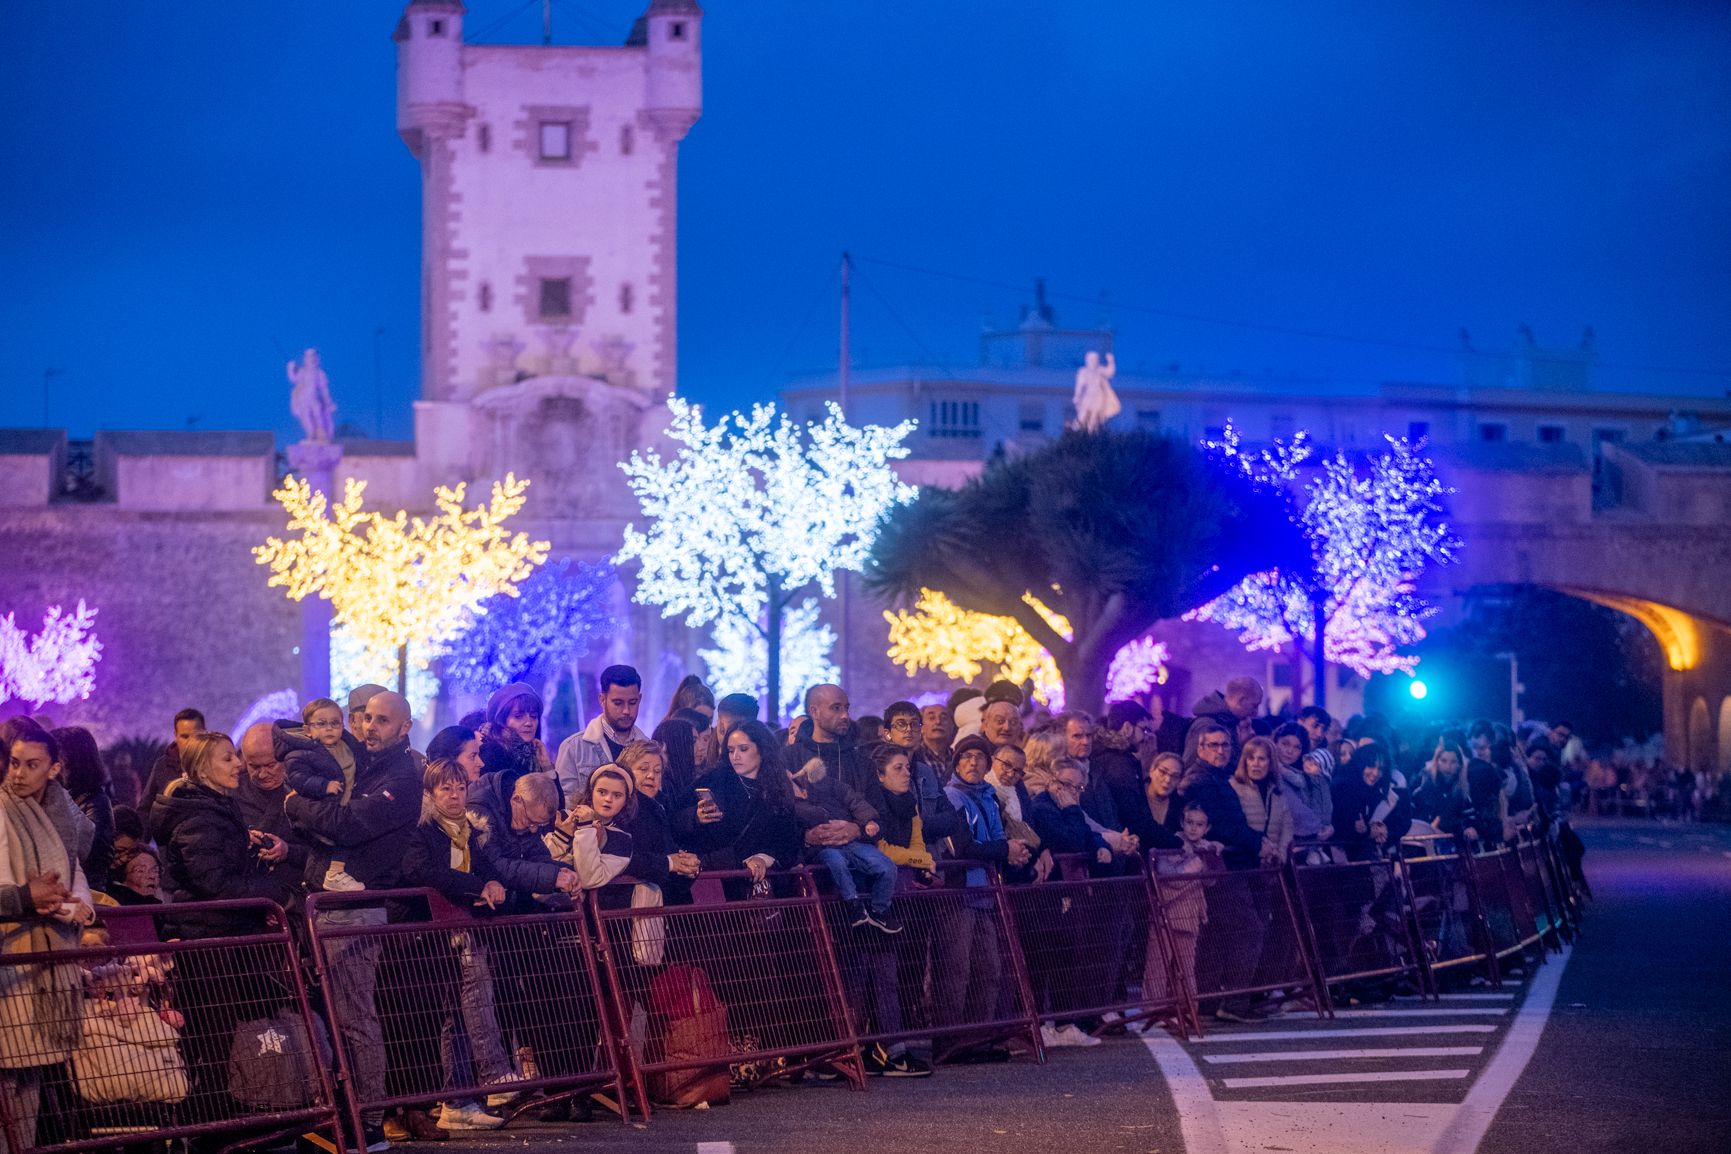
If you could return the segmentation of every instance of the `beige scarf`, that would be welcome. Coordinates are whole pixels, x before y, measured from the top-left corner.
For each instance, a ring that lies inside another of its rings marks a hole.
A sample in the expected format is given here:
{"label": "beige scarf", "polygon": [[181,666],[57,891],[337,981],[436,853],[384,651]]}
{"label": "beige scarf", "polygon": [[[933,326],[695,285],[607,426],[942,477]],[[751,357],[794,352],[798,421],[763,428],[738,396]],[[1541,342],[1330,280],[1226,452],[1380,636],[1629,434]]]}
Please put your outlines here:
{"label": "beige scarf", "polygon": [[[77,965],[66,963],[50,966],[8,966],[16,981],[7,982],[7,1002],[28,994],[39,1042],[49,1055],[75,1046],[78,1037],[80,977]],[[17,884],[27,885],[29,878],[48,871],[58,873],[63,883],[71,884],[77,864],[45,810],[35,799],[21,799],[0,787],[0,820],[7,822],[8,866]],[[15,955],[78,947],[80,928],[57,920],[32,915],[17,923],[0,923],[0,953]],[[50,1056],[42,1065],[57,1060]]]}

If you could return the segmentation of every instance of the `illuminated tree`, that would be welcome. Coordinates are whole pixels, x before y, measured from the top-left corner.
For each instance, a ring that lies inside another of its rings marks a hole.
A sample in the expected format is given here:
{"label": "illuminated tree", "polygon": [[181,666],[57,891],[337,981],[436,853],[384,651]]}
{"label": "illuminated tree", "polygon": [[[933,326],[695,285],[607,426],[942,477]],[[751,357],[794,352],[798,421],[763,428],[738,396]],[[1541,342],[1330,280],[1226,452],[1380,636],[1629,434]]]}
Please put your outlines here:
{"label": "illuminated tree", "polygon": [[[1322,463],[1317,475],[1304,486],[1305,503],[1297,518],[1309,545],[1309,564],[1273,568],[1253,575],[1190,615],[1234,630],[1249,649],[1276,649],[1301,642],[1309,644],[1316,676],[1315,700],[1322,705],[1326,694],[1323,661],[1331,661],[1363,675],[1412,671],[1417,658],[1399,651],[1427,636],[1423,624],[1436,610],[1415,592],[1417,583],[1429,566],[1451,564],[1461,543],[1443,519],[1441,500],[1447,491],[1420,443],[1388,437],[1386,450],[1358,463],[1341,451]],[[1245,453],[1235,430],[1228,428],[1223,441],[1207,446],[1218,458],[1232,463],[1256,483],[1272,487],[1295,485],[1311,450],[1303,436],[1256,454]]]}
{"label": "illuminated tree", "polygon": [[607,636],[619,628],[610,604],[617,579],[611,564],[582,562],[573,567],[567,557],[534,573],[519,585],[514,596],[499,594],[482,603],[478,620],[444,648],[442,667],[445,678],[459,688],[484,694],[511,682],[549,675],[587,653],[591,640]]}
{"label": "illuminated tree", "polygon": [[[1108,674],[1116,653],[1158,623],[1214,599],[1246,576],[1301,554],[1303,544],[1280,499],[1188,444],[1143,432],[1071,432],[1035,452],[989,464],[984,473],[959,491],[924,489],[914,506],[884,527],[867,581],[881,592],[912,599],[923,589],[943,589],[959,607],[1013,619],[1054,659],[1073,706],[1098,712],[1106,700]],[[1026,599],[1032,595],[1071,626],[1071,636],[1059,631]]]}
{"label": "illuminated tree", "polygon": [[[778,705],[780,717],[795,714],[804,689],[812,685],[837,681],[840,671],[829,657],[837,636],[820,618],[820,604],[816,598],[807,598],[786,610],[781,634],[781,674]],[[712,629],[713,647],[697,651],[706,666],[709,684],[725,688],[727,692],[743,692],[767,699],[769,692],[767,628],[730,614],[717,619]]]}
{"label": "illuminated tree", "polygon": [[[942,593],[923,588],[913,610],[885,611],[884,616],[890,627],[889,659],[906,668],[911,677],[920,668],[930,668],[959,680],[972,682],[990,665],[992,676],[1020,684],[1031,681],[1035,697],[1055,711],[1065,709],[1064,685],[1052,655],[1030,636],[1016,619],[963,610]],[[1120,648],[1108,669],[1106,701],[1128,700],[1140,696],[1166,680],[1167,645],[1144,638]],[[1072,636],[1069,623],[1030,595],[1024,601],[1065,638]]]}
{"label": "illuminated tree", "polygon": [[825,598],[835,595],[835,572],[863,567],[881,522],[890,510],[915,498],[915,489],[898,481],[888,462],[908,455],[901,442],[914,426],[911,421],[892,427],[848,425],[833,403],[822,423],[797,424],[768,404],[722,416],[714,425],[705,425],[700,408],[671,396],[669,438],[680,447],[669,459],[654,451],[635,453],[622,466],[648,524],[627,527],[617,562],[639,561],[635,598],[693,626],[732,620],[732,628],[756,630],[765,639],[766,692],[772,703],[783,701],[784,619],[813,585]]}
{"label": "illuminated tree", "polygon": [[289,515],[289,539],[270,538],[253,551],[258,562],[271,568],[270,585],[284,587],[293,601],[315,594],[331,602],[333,630],[344,630],[374,667],[395,659],[400,693],[407,690],[409,660],[424,669],[443,643],[471,624],[481,603],[493,595],[509,594],[545,560],[550,544],[508,531],[503,523],[521,509],[528,483],[509,476],[493,486],[490,501],[473,509],[464,507],[465,485],[437,488],[434,494],[438,515],[426,518],[363,511],[364,481],[347,479],[343,500],[333,505],[304,478],[289,477],[275,495]]}
{"label": "illuminated tree", "polygon": [[15,613],[0,617],[0,701],[15,699],[31,702],[36,708],[49,703],[62,704],[89,697],[94,685],[94,669],[103,649],[93,630],[95,612],[81,600],[70,615],[56,605],[48,611],[41,630],[31,637],[15,623]]}

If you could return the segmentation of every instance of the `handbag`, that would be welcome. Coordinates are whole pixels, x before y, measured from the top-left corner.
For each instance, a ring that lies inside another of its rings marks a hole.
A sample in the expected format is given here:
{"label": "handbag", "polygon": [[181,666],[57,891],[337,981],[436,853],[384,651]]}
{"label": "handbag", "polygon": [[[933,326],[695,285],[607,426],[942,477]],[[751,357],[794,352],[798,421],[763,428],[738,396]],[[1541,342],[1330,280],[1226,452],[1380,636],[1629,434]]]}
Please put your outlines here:
{"label": "handbag", "polygon": [[726,1006],[716,1000],[705,972],[693,966],[679,965],[668,967],[649,984],[649,1007],[659,1026],[660,1061],[688,1062],[711,1058],[717,1063],[659,1073],[651,1077],[651,1094],[659,1104],[681,1107],[726,1104],[730,1099],[730,1080],[727,1060],[730,1055]]}
{"label": "handbag", "polygon": [[180,1032],[139,998],[124,996],[115,999],[87,998],[83,1006],[81,1038],[73,1054],[74,1081],[80,1098],[93,1105],[152,1103],[178,1104],[188,1096],[189,1086],[185,1064],[179,1050]]}

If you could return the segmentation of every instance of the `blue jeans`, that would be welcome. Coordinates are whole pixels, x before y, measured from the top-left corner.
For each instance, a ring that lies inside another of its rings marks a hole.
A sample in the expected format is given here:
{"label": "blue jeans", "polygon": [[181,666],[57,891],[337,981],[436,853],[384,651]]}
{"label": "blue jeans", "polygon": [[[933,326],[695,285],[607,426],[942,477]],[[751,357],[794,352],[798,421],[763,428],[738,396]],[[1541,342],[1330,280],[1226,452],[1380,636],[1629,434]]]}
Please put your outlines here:
{"label": "blue jeans", "polygon": [[817,860],[828,869],[838,891],[844,899],[851,900],[859,898],[859,883],[856,876],[868,883],[871,891],[870,906],[873,912],[881,913],[889,910],[895,891],[897,875],[894,863],[875,847],[863,842],[855,841],[839,847],[824,847],[817,852]]}

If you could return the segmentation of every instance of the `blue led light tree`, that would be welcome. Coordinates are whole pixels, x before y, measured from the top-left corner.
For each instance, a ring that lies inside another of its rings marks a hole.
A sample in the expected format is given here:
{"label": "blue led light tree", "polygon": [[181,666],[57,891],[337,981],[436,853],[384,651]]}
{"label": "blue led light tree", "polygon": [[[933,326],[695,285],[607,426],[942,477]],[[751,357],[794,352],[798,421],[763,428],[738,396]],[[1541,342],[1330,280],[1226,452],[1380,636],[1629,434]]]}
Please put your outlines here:
{"label": "blue led light tree", "polygon": [[510,682],[547,676],[587,653],[591,641],[608,635],[619,627],[611,607],[616,579],[613,567],[608,563],[573,562],[568,557],[541,569],[518,586],[516,597],[496,596],[483,603],[480,620],[444,648],[444,678],[460,689],[484,694]]}
{"label": "blue led light tree", "polygon": [[[1460,542],[1443,518],[1442,498],[1448,493],[1422,443],[1387,437],[1387,449],[1357,464],[1342,451],[1322,463],[1318,475],[1304,486],[1305,503],[1296,517],[1310,545],[1310,565],[1257,572],[1186,617],[1213,621],[1237,632],[1241,642],[1251,649],[1277,649],[1299,641],[1309,644],[1315,671],[1315,704],[1325,703],[1324,661],[1330,661],[1361,674],[1412,672],[1417,658],[1400,650],[1427,636],[1423,623],[1437,612],[1415,589],[1428,567],[1453,563]],[[1289,486],[1313,452],[1305,434],[1256,454],[1244,452],[1236,431],[1229,427],[1223,439],[1206,447],[1217,456],[1234,463],[1259,486]]]}

